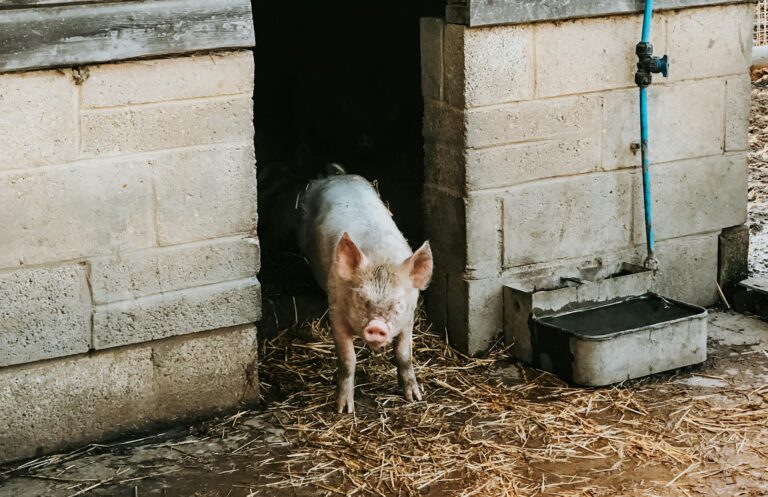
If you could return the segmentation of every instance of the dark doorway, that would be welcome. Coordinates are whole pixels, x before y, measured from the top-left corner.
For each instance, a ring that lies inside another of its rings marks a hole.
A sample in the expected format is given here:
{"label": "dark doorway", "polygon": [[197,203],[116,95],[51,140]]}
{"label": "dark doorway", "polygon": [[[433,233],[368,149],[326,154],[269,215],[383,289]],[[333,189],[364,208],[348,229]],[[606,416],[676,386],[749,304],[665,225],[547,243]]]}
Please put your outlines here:
{"label": "dark doorway", "polygon": [[387,201],[397,223],[412,245],[422,241],[421,191],[423,180],[422,104],[420,82],[419,18],[444,15],[445,0],[405,0],[398,2],[374,2],[355,0],[320,2],[316,0],[285,1],[252,0],[256,35],[254,95],[257,167],[259,171],[259,235],[262,245],[262,272],[264,315],[260,328],[262,337],[271,337],[278,330],[324,311],[325,302],[297,248],[291,231],[297,193],[331,161],[341,163],[349,173],[361,174],[377,184],[383,200]]}

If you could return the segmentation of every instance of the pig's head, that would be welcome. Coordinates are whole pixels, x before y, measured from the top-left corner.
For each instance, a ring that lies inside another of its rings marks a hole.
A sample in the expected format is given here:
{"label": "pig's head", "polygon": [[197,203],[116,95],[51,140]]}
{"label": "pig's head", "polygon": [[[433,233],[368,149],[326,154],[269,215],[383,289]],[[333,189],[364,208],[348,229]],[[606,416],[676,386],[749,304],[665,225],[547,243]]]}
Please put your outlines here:
{"label": "pig's head", "polygon": [[406,328],[412,326],[420,290],[426,289],[432,276],[433,262],[429,242],[425,242],[413,255],[402,261],[392,262],[380,262],[366,256],[351,239],[348,234],[344,233],[336,248],[334,267],[337,276],[343,283],[343,311],[349,324],[357,335],[374,351],[381,350]]}

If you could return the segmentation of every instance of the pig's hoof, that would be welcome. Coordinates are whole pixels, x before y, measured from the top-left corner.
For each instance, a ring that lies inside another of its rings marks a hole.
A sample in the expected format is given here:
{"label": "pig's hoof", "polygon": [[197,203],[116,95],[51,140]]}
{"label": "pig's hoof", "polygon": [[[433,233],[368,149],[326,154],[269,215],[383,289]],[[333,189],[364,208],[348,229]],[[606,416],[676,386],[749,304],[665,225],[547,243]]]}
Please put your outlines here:
{"label": "pig's hoof", "polygon": [[422,396],[417,382],[414,377],[403,382],[404,397],[407,401],[411,402],[415,400],[420,401],[422,400]]}
{"label": "pig's hoof", "polygon": [[354,400],[352,395],[344,394],[339,394],[337,398],[337,412],[340,413],[350,413],[350,414],[354,412]]}

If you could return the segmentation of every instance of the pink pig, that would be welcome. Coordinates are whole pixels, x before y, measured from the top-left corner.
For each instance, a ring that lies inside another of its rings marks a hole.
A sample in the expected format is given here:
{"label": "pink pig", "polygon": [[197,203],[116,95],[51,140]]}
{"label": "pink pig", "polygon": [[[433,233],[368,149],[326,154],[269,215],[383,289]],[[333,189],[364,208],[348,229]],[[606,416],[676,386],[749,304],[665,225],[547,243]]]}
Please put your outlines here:
{"label": "pink pig", "polygon": [[354,412],[354,378],[356,359],[353,343],[355,336],[360,337],[373,351],[380,351],[393,341],[399,382],[408,401],[422,400],[412,363],[412,332],[419,291],[426,289],[430,281],[433,268],[432,252],[427,241],[414,253],[392,219],[391,214],[369,182],[360,176],[343,174],[341,167],[335,166],[337,174],[311,182],[301,201],[301,220],[298,227],[299,245],[307,258],[317,281],[328,295],[329,314],[339,365],[337,389],[337,408],[339,412]]}

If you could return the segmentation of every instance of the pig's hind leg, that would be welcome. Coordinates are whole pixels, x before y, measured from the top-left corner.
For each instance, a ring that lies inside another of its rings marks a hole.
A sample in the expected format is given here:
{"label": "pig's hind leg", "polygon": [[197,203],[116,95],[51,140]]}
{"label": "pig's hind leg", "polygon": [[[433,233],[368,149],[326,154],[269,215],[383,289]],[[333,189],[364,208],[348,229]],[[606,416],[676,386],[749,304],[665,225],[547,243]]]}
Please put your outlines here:
{"label": "pig's hind leg", "polygon": [[398,379],[398,383],[403,390],[404,396],[407,401],[411,401],[416,400],[421,401],[422,397],[415,374],[412,361],[412,331],[410,328],[401,333],[395,338],[394,351],[394,359],[397,367]]}
{"label": "pig's hind leg", "polygon": [[332,319],[331,324],[337,356],[338,365],[337,390],[336,404],[338,413],[354,413],[354,389],[356,361],[356,356],[354,348],[354,336],[347,325],[338,321]]}

